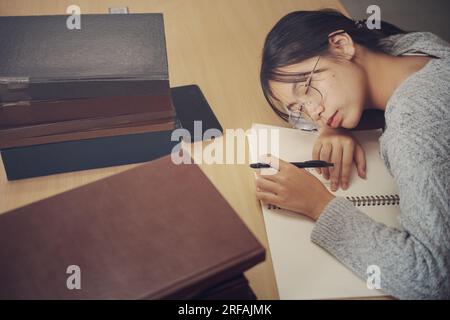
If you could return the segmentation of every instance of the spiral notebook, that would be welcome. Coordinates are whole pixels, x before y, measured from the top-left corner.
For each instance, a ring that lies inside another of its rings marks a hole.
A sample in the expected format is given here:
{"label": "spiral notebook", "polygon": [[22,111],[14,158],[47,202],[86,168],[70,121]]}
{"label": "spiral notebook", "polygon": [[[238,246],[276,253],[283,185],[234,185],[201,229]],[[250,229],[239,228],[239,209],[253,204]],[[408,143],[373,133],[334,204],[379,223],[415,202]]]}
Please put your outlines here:
{"label": "spiral notebook", "polygon": [[[274,206],[262,204],[262,208],[280,299],[327,299],[382,296],[387,294],[379,290],[371,290],[367,288],[366,280],[360,278],[322,248],[311,242],[310,235],[314,226],[313,222],[295,213],[280,209]],[[353,202],[360,210],[375,220],[391,227],[401,229],[398,219],[399,215],[399,198],[395,182],[385,166],[379,154],[379,138],[382,130],[360,131],[354,134],[365,150],[367,167],[367,179],[363,180],[357,176],[356,170],[352,170],[349,189],[345,191],[339,190],[333,194],[342,196]],[[290,162],[310,160],[313,146],[318,133],[276,127],[254,123],[248,137],[250,156],[250,162],[257,162],[259,156],[270,153]],[[311,170],[313,174],[329,187],[329,182]]]}

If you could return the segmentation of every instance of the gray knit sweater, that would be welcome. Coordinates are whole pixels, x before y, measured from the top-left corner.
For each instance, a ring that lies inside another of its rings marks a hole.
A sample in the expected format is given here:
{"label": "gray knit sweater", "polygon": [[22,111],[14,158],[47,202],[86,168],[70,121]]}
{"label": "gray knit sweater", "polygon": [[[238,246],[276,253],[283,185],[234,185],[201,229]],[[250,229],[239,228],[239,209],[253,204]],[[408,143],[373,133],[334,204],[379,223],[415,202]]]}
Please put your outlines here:
{"label": "gray knit sweater", "polygon": [[440,59],[432,59],[424,68],[404,81],[389,100],[385,112],[386,128],[380,140],[381,155],[387,167],[395,179],[399,190],[402,231],[390,228],[376,222],[360,211],[344,198],[339,197],[330,202],[318,220],[311,235],[311,240],[329,252],[350,269],[364,279],[368,278],[367,269],[368,265],[377,265],[381,272],[381,287],[383,291],[400,299],[450,299],[450,83],[450,45],[431,33],[409,33],[411,34],[391,36],[383,41],[385,51],[393,55],[400,55],[413,52],[422,52]]}

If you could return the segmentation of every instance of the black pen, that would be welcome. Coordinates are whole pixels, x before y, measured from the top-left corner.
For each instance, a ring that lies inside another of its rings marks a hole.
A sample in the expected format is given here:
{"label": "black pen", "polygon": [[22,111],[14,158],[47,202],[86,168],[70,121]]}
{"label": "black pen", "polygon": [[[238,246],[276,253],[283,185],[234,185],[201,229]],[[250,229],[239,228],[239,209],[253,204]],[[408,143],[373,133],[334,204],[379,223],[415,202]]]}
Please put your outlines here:
{"label": "black pen", "polygon": [[[299,168],[319,168],[332,167],[335,165],[334,164],[326,162],[327,161],[314,160],[310,160],[312,161],[300,162],[291,162],[289,163]],[[255,164],[250,164],[250,167],[254,169],[271,168],[271,165],[262,163],[253,163]]]}

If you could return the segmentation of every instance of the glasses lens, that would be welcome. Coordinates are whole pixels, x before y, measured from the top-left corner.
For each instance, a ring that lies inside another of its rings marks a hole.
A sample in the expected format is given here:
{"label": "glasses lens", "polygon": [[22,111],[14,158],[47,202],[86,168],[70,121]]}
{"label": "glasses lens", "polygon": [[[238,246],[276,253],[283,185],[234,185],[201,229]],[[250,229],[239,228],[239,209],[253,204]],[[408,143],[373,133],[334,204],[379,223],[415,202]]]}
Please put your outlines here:
{"label": "glasses lens", "polygon": [[299,105],[303,106],[303,112],[307,113],[312,114],[316,108],[320,105],[322,98],[321,94],[318,90],[311,86],[307,86],[303,85],[298,88],[296,93],[296,97],[299,104]]}
{"label": "glasses lens", "polygon": [[295,128],[307,131],[312,131],[318,129],[312,120],[312,119],[307,116],[302,112],[300,112],[298,108],[296,110],[292,108],[292,109],[288,110],[288,114],[289,116],[288,121],[290,125],[294,128]]}

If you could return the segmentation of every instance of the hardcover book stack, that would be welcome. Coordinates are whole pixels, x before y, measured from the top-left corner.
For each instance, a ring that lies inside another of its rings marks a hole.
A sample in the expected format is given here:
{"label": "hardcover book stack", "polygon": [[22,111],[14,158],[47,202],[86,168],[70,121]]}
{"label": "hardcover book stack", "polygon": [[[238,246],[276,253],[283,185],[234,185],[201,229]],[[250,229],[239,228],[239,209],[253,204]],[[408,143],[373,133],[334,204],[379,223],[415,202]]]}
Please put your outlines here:
{"label": "hardcover book stack", "polygon": [[110,15],[81,15],[80,29],[69,29],[66,24],[67,16],[44,16],[0,17],[0,57],[0,148],[7,175],[9,180],[115,165],[147,161],[169,153],[175,143],[169,140],[177,122],[170,91],[163,14],[114,14]]}

